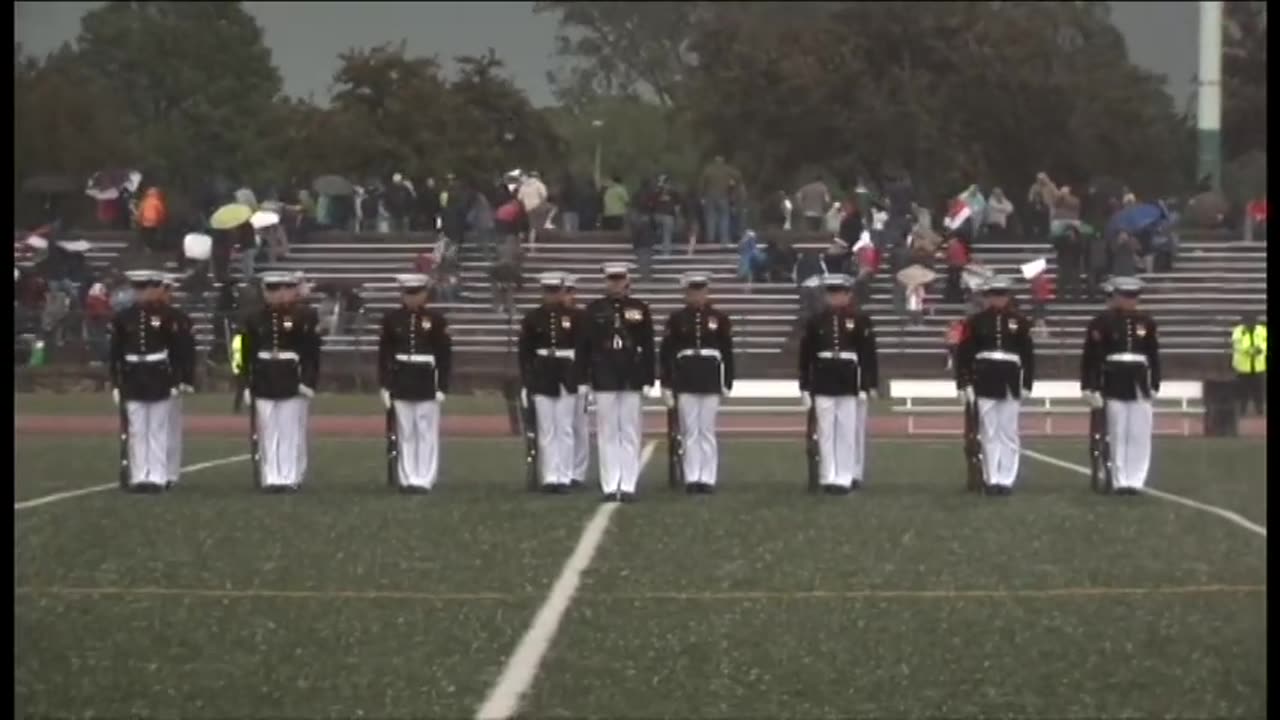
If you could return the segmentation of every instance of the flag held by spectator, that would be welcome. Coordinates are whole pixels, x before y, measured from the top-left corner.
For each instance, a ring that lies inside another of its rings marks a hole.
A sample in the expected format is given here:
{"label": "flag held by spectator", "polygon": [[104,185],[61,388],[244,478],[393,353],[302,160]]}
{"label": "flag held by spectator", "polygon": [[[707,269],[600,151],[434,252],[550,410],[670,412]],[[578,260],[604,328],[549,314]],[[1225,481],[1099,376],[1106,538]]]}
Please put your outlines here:
{"label": "flag held by spectator", "polygon": [[1047,267],[1047,260],[1043,257],[1024,264],[1020,266],[1022,274],[1025,279],[1029,280],[1043,273]]}

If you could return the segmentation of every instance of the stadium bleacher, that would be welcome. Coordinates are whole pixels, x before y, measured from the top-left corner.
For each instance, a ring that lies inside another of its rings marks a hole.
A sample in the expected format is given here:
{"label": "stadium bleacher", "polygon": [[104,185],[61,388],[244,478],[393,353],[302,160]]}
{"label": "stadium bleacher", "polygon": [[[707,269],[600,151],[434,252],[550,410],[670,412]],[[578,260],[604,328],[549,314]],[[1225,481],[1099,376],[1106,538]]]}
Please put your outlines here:
{"label": "stadium bleacher", "polygon": [[[1266,253],[1263,243],[1247,244],[1224,232],[1183,232],[1173,272],[1142,275],[1147,287],[1143,302],[1161,324],[1162,350],[1171,365],[1204,369],[1220,366],[1227,346],[1227,333],[1245,310],[1265,315]],[[746,369],[761,376],[790,373],[790,341],[801,309],[797,293],[790,284],[748,284],[735,278],[737,254],[727,249],[698,247],[692,255],[679,245],[671,257],[654,257],[652,280],[636,278],[632,293],[652,304],[658,322],[681,304],[678,274],[692,268],[712,272],[715,302],[734,319],[736,340]],[[260,262],[257,268],[303,270],[313,282],[340,279],[358,282],[367,304],[364,329],[326,339],[327,353],[371,352],[376,343],[376,318],[398,301],[392,275],[410,270],[415,256],[429,248],[435,236],[423,233],[387,234],[314,233],[306,243],[293,242],[288,259],[278,264]],[[529,281],[516,295],[517,307],[512,318],[492,308],[488,265],[475,247],[465,246],[462,251],[463,303],[437,305],[450,317],[457,350],[482,365],[503,364],[522,313],[538,302],[538,287]],[[868,310],[876,321],[882,353],[893,354],[904,369],[919,368],[936,374],[944,361],[942,338],[947,324],[965,312],[962,305],[941,303],[939,281],[927,301],[933,311],[915,328],[893,310],[890,279],[882,274],[874,285]],[[579,295],[586,301],[602,292],[601,262],[634,259],[629,240],[621,233],[589,232],[570,235],[546,230],[539,235],[536,252],[525,256],[524,275],[528,279],[545,270],[561,270],[578,275]],[[1068,373],[1075,363],[1086,319],[1098,311],[1098,304],[1053,302],[1049,314],[1050,335],[1037,344],[1055,374]],[[1018,277],[1018,265],[1041,256],[1048,258],[1050,275],[1056,272],[1053,252],[1046,244],[979,244],[974,249],[975,258],[994,271]],[[114,263],[127,246],[127,233],[83,233],[92,244],[89,263],[98,266]],[[792,240],[798,251],[825,247],[827,235],[795,233]],[[209,342],[209,317],[196,314],[201,343]]]}

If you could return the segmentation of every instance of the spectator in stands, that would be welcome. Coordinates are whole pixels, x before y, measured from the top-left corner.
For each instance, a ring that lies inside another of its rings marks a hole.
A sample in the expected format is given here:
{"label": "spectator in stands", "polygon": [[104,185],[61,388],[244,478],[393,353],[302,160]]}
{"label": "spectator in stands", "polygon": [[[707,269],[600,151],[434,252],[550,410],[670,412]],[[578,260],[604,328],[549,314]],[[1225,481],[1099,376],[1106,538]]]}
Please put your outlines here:
{"label": "spectator in stands", "polygon": [[670,257],[681,201],[679,194],[671,184],[668,176],[664,173],[658,176],[648,197],[644,202],[645,208],[651,215],[659,237],[662,255],[666,257]]}
{"label": "spectator in stands", "polygon": [[735,178],[730,181],[728,192],[729,224],[730,238],[740,238],[745,231],[746,208],[747,204],[746,190],[740,179]]}
{"label": "spectator in stands", "polygon": [[854,291],[859,303],[864,305],[871,301],[871,286],[879,266],[879,250],[871,239],[869,232],[864,231],[854,245],[852,249],[856,261],[857,273],[854,286]]}
{"label": "spectator in stands", "polygon": [[798,189],[795,194],[795,204],[801,215],[803,229],[812,232],[820,231],[823,227],[823,219],[832,204],[831,194],[828,187],[820,176],[815,176],[812,181]]}
{"label": "spectator in stands", "polygon": [[839,223],[835,232],[846,244],[852,246],[859,242],[866,227],[861,210],[858,206],[857,199],[852,197],[839,205],[841,213]]}
{"label": "spectator in stands", "polygon": [[1117,277],[1134,277],[1138,275],[1138,239],[1126,232],[1120,232],[1112,244],[1111,251],[1110,274]]}
{"label": "spectator in stands", "polygon": [[950,323],[944,337],[944,343],[946,348],[947,358],[945,369],[951,371],[954,365],[955,354],[964,337],[965,327],[965,319],[956,319]]}
{"label": "spectator in stands", "polygon": [[1039,172],[1027,193],[1026,220],[1024,226],[1028,233],[1029,237],[1041,241],[1048,238],[1052,211],[1057,199],[1057,188],[1046,173]]}
{"label": "spectator in stands", "polygon": [[572,172],[566,174],[561,182],[559,192],[560,220],[561,228],[567,233],[577,233],[581,225],[583,198],[583,192]]}
{"label": "spectator in stands", "polygon": [[727,163],[722,156],[717,155],[704,169],[701,176],[700,191],[702,200],[705,230],[705,240],[709,243],[719,242],[720,246],[730,246],[734,243],[731,224],[731,204],[734,199],[735,186],[741,186],[741,175],[735,167]]}
{"label": "spectator in stands", "polygon": [[409,222],[416,199],[416,192],[410,181],[398,172],[393,174],[391,185],[387,189],[384,201],[390,221],[391,231],[396,232],[407,232],[409,228]]}
{"label": "spectator in stands", "polygon": [[462,179],[450,175],[450,182],[442,196],[441,227],[442,234],[454,241],[462,242],[467,228],[467,216],[473,193],[471,189]]}
{"label": "spectator in stands", "polygon": [[1031,316],[1035,328],[1042,338],[1048,336],[1048,328],[1046,323],[1047,315],[1047,306],[1053,300],[1054,290],[1052,282],[1047,272],[1043,270],[1030,279],[1030,290],[1032,310]]}
{"label": "spectator in stands", "polygon": [[467,215],[468,238],[473,238],[483,258],[490,260],[496,256],[496,227],[495,213],[484,193],[476,192],[473,196],[471,207]]}
{"label": "spectator in stands", "polygon": [[630,197],[619,175],[613,175],[603,190],[603,208],[602,229],[609,231],[618,231],[623,229],[626,223],[626,218],[630,202]]}
{"label": "spectator in stands", "polygon": [[152,186],[146,190],[139,208],[137,220],[141,245],[148,252],[154,253],[161,251],[161,231],[166,219],[166,208],[159,188]]}
{"label": "spectator in stands", "polygon": [[1266,234],[1268,214],[1268,204],[1265,197],[1257,197],[1249,202],[1246,207],[1245,220],[1245,242],[1252,242],[1256,240],[1266,241]]}
{"label": "spectator in stands", "polygon": [[794,271],[797,260],[797,254],[788,235],[781,233],[775,233],[770,238],[765,249],[766,261],[766,277],[768,282],[787,282],[793,279]]}
{"label": "spectator in stands", "polygon": [[514,238],[518,243],[526,231],[526,218],[523,207],[517,198],[512,197],[506,199],[503,203],[494,213],[494,221],[495,229],[501,243],[505,244],[509,239]]}
{"label": "spectator in stands", "polygon": [[498,252],[497,259],[490,273],[493,290],[493,307],[496,312],[514,313],[514,293],[523,287],[523,251],[519,240],[514,236],[507,236]]}
{"label": "spectator in stands", "polygon": [[431,232],[437,229],[440,210],[440,190],[434,177],[429,175],[423,182],[422,192],[415,194],[412,229],[420,231]]}
{"label": "spectator in stands", "polygon": [[1064,300],[1072,300],[1078,296],[1080,289],[1080,278],[1083,271],[1086,249],[1079,222],[1066,226],[1064,230],[1053,238],[1053,244],[1056,252],[1058,273],[1061,293]]}
{"label": "spectator in stands", "polygon": [[945,250],[947,261],[947,271],[942,302],[951,303],[964,303],[963,273],[964,269],[971,261],[970,251],[967,243],[960,233],[954,232],[948,234],[945,244]]}
{"label": "spectator in stands", "polygon": [[739,244],[739,259],[737,271],[737,277],[745,281],[749,284],[763,277],[767,260],[764,250],[760,246],[756,233],[750,230],[743,232],[742,239]]}
{"label": "spectator in stands", "polygon": [[770,198],[761,209],[760,216],[761,226],[766,229],[778,229],[787,230],[791,229],[791,217],[793,206],[785,190],[778,190]]}
{"label": "spectator in stands", "polygon": [[1104,233],[1091,226],[1087,228],[1082,228],[1083,237],[1082,241],[1085,251],[1085,277],[1087,298],[1091,302],[1099,301],[1099,289],[1110,274],[1111,260],[1111,249]]}
{"label": "spectator in stands", "polygon": [[108,325],[113,314],[108,287],[104,281],[98,281],[91,286],[86,297],[84,307],[86,337],[94,364],[101,364],[108,359]]}
{"label": "spectator in stands", "polygon": [[1014,211],[1014,206],[1000,187],[995,187],[988,199],[986,218],[986,229],[990,238],[995,241],[1004,241],[1008,239],[1009,219]]}
{"label": "spectator in stands", "polygon": [[538,232],[543,229],[553,209],[548,200],[548,192],[537,171],[531,171],[521,179],[521,183],[517,191],[517,196],[524,210],[529,225],[528,240],[531,246],[535,245]]}

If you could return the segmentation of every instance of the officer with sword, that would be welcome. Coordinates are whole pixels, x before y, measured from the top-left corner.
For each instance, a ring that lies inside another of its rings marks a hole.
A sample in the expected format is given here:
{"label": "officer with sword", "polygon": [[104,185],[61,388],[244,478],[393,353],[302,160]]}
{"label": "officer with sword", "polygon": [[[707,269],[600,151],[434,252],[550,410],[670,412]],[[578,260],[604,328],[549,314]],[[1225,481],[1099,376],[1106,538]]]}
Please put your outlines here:
{"label": "officer with sword", "polygon": [[401,306],[386,313],[382,318],[378,350],[378,375],[381,399],[388,416],[388,483],[404,493],[428,493],[434,487],[438,473],[440,422],[440,412],[449,388],[452,365],[452,342],[446,318],[441,312],[427,306],[429,278],[423,274],[396,275],[401,294]]}
{"label": "officer with sword", "polygon": [[680,447],[679,467],[672,468],[683,479],[685,491],[690,494],[709,494],[714,492],[717,478],[718,454],[716,419],[721,399],[728,396],[734,381],[734,362],[731,324],[728,315],[711,304],[708,290],[711,279],[706,272],[689,272],[682,276],[681,282],[685,290],[685,306],[671,314],[667,321],[659,353],[660,378],[664,401],[677,423],[670,441]]}

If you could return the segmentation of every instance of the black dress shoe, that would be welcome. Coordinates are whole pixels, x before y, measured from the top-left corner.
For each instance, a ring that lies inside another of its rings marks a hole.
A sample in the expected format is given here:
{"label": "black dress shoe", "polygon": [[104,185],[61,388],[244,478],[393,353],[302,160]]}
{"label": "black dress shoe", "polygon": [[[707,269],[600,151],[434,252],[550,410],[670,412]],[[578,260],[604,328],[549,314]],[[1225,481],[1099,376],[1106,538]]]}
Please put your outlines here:
{"label": "black dress shoe", "polygon": [[543,484],[540,488],[540,492],[547,494],[553,494],[557,492],[557,486],[553,484]]}
{"label": "black dress shoe", "polygon": [[165,482],[164,489],[165,491],[172,490],[176,486],[177,482],[176,480],[170,480]]}
{"label": "black dress shoe", "polygon": [[410,485],[401,485],[398,490],[403,494],[424,495],[429,493],[430,489],[422,486]]}
{"label": "black dress shoe", "polygon": [[620,501],[624,503],[632,503],[636,501],[637,497],[635,493],[627,493],[623,492],[625,493],[620,493]]}
{"label": "black dress shoe", "polygon": [[700,484],[691,482],[685,484],[685,490],[686,494],[696,494],[700,492]]}
{"label": "black dress shoe", "polygon": [[128,488],[129,492],[137,494],[158,494],[164,491],[164,485],[153,483],[146,482],[131,484]]}
{"label": "black dress shoe", "polygon": [[557,485],[553,487],[552,493],[557,494],[569,494],[571,490],[570,486],[566,485]]}
{"label": "black dress shoe", "polygon": [[620,493],[602,493],[601,501],[605,503],[620,502]]}
{"label": "black dress shoe", "polygon": [[300,484],[289,484],[282,486],[282,492],[285,494],[292,494],[297,493],[300,489]]}
{"label": "black dress shoe", "polygon": [[715,490],[714,486],[709,483],[700,483],[698,491],[701,494],[708,494],[706,495],[714,494]]}
{"label": "black dress shoe", "polygon": [[851,484],[849,491],[859,491],[862,487],[862,480],[854,480]]}
{"label": "black dress shoe", "polygon": [[584,484],[582,480],[575,479],[571,479],[569,485],[571,489],[581,488]]}

